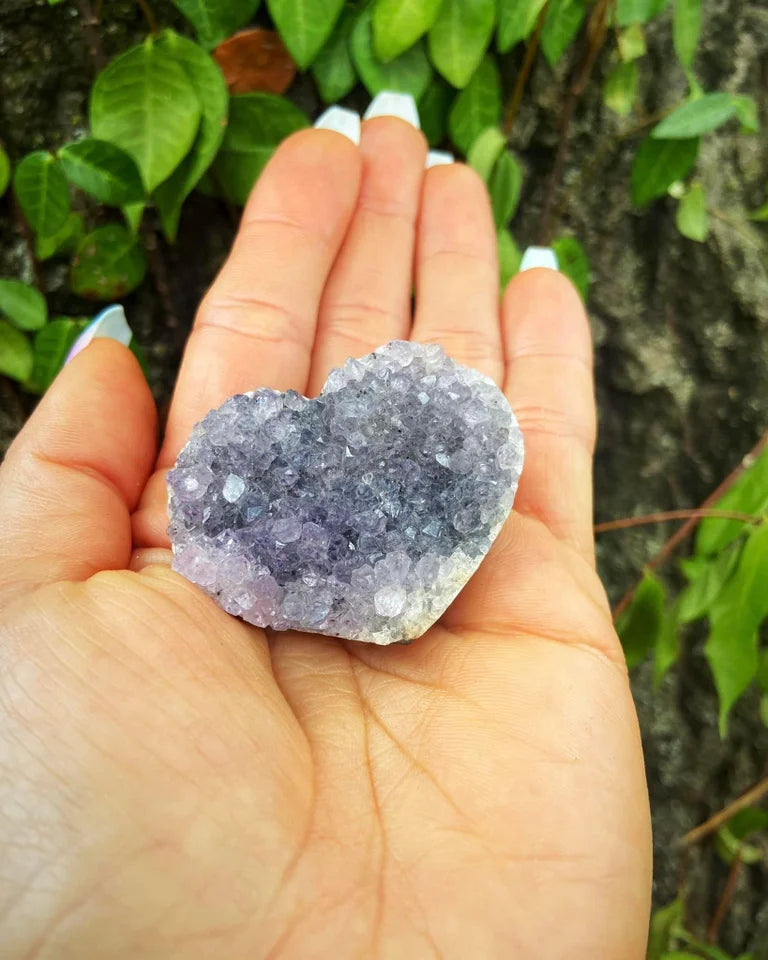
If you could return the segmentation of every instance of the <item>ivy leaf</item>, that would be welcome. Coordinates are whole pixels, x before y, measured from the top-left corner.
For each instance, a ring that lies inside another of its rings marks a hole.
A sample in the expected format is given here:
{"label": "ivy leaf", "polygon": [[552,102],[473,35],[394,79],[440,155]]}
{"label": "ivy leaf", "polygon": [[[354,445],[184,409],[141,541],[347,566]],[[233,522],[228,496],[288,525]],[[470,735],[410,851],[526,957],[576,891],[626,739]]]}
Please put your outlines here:
{"label": "ivy leaf", "polygon": [[308,125],[308,120],[305,114],[286,99],[267,93],[251,93],[231,97],[229,123],[213,167],[215,178],[229,199],[236,204],[244,205],[256,180],[277,146],[288,135]]}
{"label": "ivy leaf", "polygon": [[683,236],[698,242],[705,242],[709,229],[709,219],[707,210],[706,197],[702,185],[697,182],[690,187],[679,201],[676,216],[676,224],[679,231]]}
{"label": "ivy leaf", "polygon": [[434,23],[444,0],[376,0],[373,10],[372,22],[374,51],[379,60],[386,63],[403,53],[425,34]]}
{"label": "ivy leaf", "polygon": [[654,646],[654,686],[658,687],[666,674],[675,664],[679,658],[680,652],[680,636],[678,611],[679,603],[675,603],[665,615]]}
{"label": "ivy leaf", "polygon": [[[768,509],[768,449],[765,449],[750,467],[742,473],[727,493],[713,506],[719,510],[731,510],[753,515],[759,515]],[[737,520],[727,520],[711,517],[701,521],[698,528],[695,544],[695,553],[700,556],[707,556],[717,554],[736,539],[745,529],[745,524]]]}
{"label": "ivy leaf", "polygon": [[736,572],[723,589],[710,614],[711,630],[705,646],[705,654],[710,665],[720,701],[719,725],[721,736],[726,735],[728,715],[732,707],[758,673],[757,631],[760,624],[768,615],[768,592],[765,588],[765,571],[768,566],[768,524],[763,524],[752,530],[743,549]]}
{"label": "ivy leaf", "polygon": [[645,24],[663,10],[668,4],[670,0],[618,0],[617,9],[617,25],[624,28],[634,23]]}
{"label": "ivy leaf", "polygon": [[483,130],[490,126],[498,125],[501,117],[501,84],[497,65],[493,58],[486,56],[481,62],[467,86],[461,91],[455,100],[449,116],[449,132],[454,143],[466,156],[472,144]]}
{"label": "ivy leaf", "polygon": [[497,42],[498,50],[502,53],[506,52],[519,42],[528,38],[535,26],[539,15],[547,0],[498,0],[498,19]]}
{"label": "ivy leaf", "polygon": [[25,217],[36,234],[43,236],[52,236],[65,224],[70,211],[70,201],[66,178],[60,165],[50,153],[43,151],[38,151],[29,154],[23,158],[16,168],[13,180],[15,193]]}
{"label": "ivy leaf", "polygon": [[81,213],[72,211],[69,215],[64,225],[60,230],[48,237],[37,235],[35,243],[35,255],[40,261],[44,261],[58,254],[68,254],[73,253],[85,232],[84,218]]}
{"label": "ivy leaf", "polygon": [[497,126],[492,126],[483,131],[476,139],[471,146],[467,156],[467,164],[477,172],[486,184],[490,183],[491,174],[495,165],[506,145],[506,139]]}
{"label": "ivy leaf", "polygon": [[490,42],[496,17],[495,0],[472,0],[471,4],[463,0],[443,0],[439,17],[429,31],[429,50],[432,61],[439,72],[455,87],[464,89],[476,70]]}
{"label": "ivy leaf", "polygon": [[739,811],[718,830],[716,837],[716,846],[719,854],[726,864],[731,864],[737,856],[743,863],[750,864],[756,863],[763,859],[763,853],[760,848],[744,842],[751,836],[768,829],[768,811],[762,810],[755,807],[748,807]]}
{"label": "ivy leaf", "polygon": [[681,564],[690,582],[680,595],[678,611],[678,619],[680,623],[689,623],[706,615],[736,568],[740,555],[740,549],[733,548],[724,550],[713,559],[691,558]]}
{"label": "ivy leaf", "polygon": [[651,136],[655,139],[689,139],[714,130],[728,121],[736,111],[733,95],[721,92],[707,94],[683,104],[652,129]]}
{"label": "ivy leaf", "polygon": [[[734,99],[734,107],[736,115],[741,125],[743,132],[750,133],[758,133],[760,128],[757,104],[753,97],[746,95],[737,95]],[[0,189],[0,194],[2,193],[2,189]]]}
{"label": "ivy leaf", "polygon": [[491,205],[497,231],[507,225],[514,215],[519,201],[523,175],[521,166],[515,156],[509,151],[504,151],[498,158],[492,172],[488,186],[491,198]]}
{"label": "ivy leaf", "polygon": [[187,74],[160,44],[151,39],[129,50],[113,61],[99,74],[91,91],[90,120],[94,137],[113,143],[131,155],[138,165],[147,192],[151,192],[175,170],[191,147],[200,121],[201,107]]}
{"label": "ivy leaf", "polygon": [[560,271],[568,277],[579,292],[583,300],[587,300],[590,283],[590,270],[589,261],[583,246],[574,236],[564,236],[557,239],[552,243],[552,247],[557,257]]}
{"label": "ivy leaf", "polygon": [[683,914],[683,904],[679,897],[671,903],[655,911],[651,919],[646,960],[661,960],[669,947],[675,928],[682,922]]}
{"label": "ivy leaf", "polygon": [[633,61],[645,55],[647,49],[644,31],[640,24],[632,24],[618,34],[617,42],[620,56],[625,63]]}
{"label": "ivy leaf", "polygon": [[250,21],[260,4],[260,0],[187,0],[171,0],[177,8],[190,22],[194,28],[200,44],[207,49],[211,49],[230,36],[241,27]]}
{"label": "ivy leaf", "polygon": [[306,69],[313,61],[328,39],[344,5],[344,0],[324,0],[320,3],[315,0],[267,0],[268,9],[277,28],[284,42],[300,69]]}
{"label": "ivy leaf", "polygon": [[102,203],[116,207],[143,199],[144,191],[139,171],[132,157],[111,143],[91,137],[65,145],[58,151],[58,158],[69,181]]}
{"label": "ivy leaf", "polygon": [[157,46],[183,70],[199,102],[201,110],[200,124],[191,149],[167,180],[160,184],[154,192],[153,199],[158,210],[164,233],[169,241],[175,241],[183,202],[212,163],[222,142],[226,129],[229,99],[226,83],[217,63],[197,45],[171,30],[165,30],[158,39]]}
{"label": "ivy leaf", "polygon": [[522,257],[522,253],[510,232],[505,229],[498,232],[498,248],[500,279],[500,287],[502,294],[509,281],[518,271]]}
{"label": "ivy leaf", "polygon": [[370,95],[374,96],[382,90],[387,90],[411,93],[414,99],[419,100],[429,84],[432,74],[432,69],[425,52],[423,41],[417,43],[400,56],[386,64],[379,61],[375,55],[372,44],[371,11],[367,8],[358,18],[351,35],[350,46],[352,57],[358,73]]}
{"label": "ivy leaf", "polygon": [[109,300],[118,299],[137,287],[142,281],[146,272],[146,258],[137,238],[121,224],[111,224],[95,230],[82,239],[72,263],[70,286],[73,292],[88,299],[97,300]]}
{"label": "ivy leaf", "polygon": [[431,148],[440,145],[445,137],[448,124],[448,117],[454,97],[454,90],[441,77],[435,76],[418,102],[418,111],[422,130]]}
{"label": "ivy leaf", "polygon": [[630,605],[617,622],[616,628],[623,647],[628,668],[632,669],[643,661],[654,648],[664,623],[666,598],[663,584],[651,573],[646,571]]}
{"label": "ivy leaf", "polygon": [[700,33],[701,23],[701,0],[674,0],[673,39],[675,51],[680,62],[685,68],[691,68]]}
{"label": "ivy leaf", "polygon": [[631,174],[631,195],[633,204],[640,208],[657,198],[665,195],[671,184],[686,177],[694,166],[698,154],[699,144],[698,138],[675,140],[665,140],[653,139],[649,137],[640,144],[633,162]]}
{"label": "ivy leaf", "polygon": [[548,11],[541,36],[541,47],[550,66],[554,66],[558,62],[578,31],[586,14],[586,7],[583,0],[550,0]]}
{"label": "ivy leaf", "polygon": [[0,373],[20,382],[24,382],[29,376],[32,370],[33,362],[33,352],[29,339],[20,331],[4,320],[0,320]]}
{"label": "ivy leaf", "polygon": [[351,33],[355,23],[355,16],[350,8],[345,8],[332,34],[315,59],[312,65],[312,73],[323,101],[328,104],[335,103],[351,91],[355,85],[357,77],[349,48]]}
{"label": "ivy leaf", "polygon": [[61,318],[54,319],[35,335],[33,349],[34,358],[32,371],[24,385],[31,393],[43,394],[62,367],[69,352],[77,337],[87,324],[87,319]]}
{"label": "ivy leaf", "polygon": [[44,326],[47,320],[48,313],[45,298],[37,289],[17,280],[5,279],[0,281],[0,313],[11,322],[20,330],[31,331],[37,330]]}
{"label": "ivy leaf", "polygon": [[625,116],[630,113],[635,101],[637,92],[637,67],[635,62],[618,63],[611,72],[606,79],[603,88],[603,100],[607,107],[612,110],[620,116]]}
{"label": "ivy leaf", "polygon": [[9,158],[5,150],[0,145],[0,198],[4,195],[10,181],[11,171],[11,166]]}

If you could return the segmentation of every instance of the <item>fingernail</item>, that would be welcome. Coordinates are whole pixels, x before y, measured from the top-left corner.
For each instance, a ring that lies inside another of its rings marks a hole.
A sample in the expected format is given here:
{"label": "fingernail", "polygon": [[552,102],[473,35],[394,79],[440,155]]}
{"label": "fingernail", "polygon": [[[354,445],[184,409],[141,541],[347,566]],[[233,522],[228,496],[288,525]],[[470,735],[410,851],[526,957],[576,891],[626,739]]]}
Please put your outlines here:
{"label": "fingernail", "polygon": [[317,119],[314,124],[314,128],[332,130],[346,137],[356,145],[360,143],[361,119],[358,112],[335,105],[325,110]]}
{"label": "fingernail", "polygon": [[107,338],[115,340],[125,346],[129,345],[132,337],[132,333],[127,323],[122,305],[113,305],[100,312],[82,332],[72,346],[65,361],[65,366],[95,338]]}
{"label": "fingernail", "polygon": [[559,268],[557,257],[553,249],[549,247],[530,246],[525,251],[520,263],[519,272],[535,268],[546,268],[557,271]]}
{"label": "fingernail", "polygon": [[454,155],[448,151],[430,150],[427,154],[425,166],[428,169],[435,166],[453,164],[455,161]]}
{"label": "fingernail", "polygon": [[420,129],[420,124],[417,106],[413,96],[407,93],[388,91],[381,91],[374,97],[364,115],[364,119],[369,120],[377,117],[388,116],[397,117],[407,122],[417,129]]}

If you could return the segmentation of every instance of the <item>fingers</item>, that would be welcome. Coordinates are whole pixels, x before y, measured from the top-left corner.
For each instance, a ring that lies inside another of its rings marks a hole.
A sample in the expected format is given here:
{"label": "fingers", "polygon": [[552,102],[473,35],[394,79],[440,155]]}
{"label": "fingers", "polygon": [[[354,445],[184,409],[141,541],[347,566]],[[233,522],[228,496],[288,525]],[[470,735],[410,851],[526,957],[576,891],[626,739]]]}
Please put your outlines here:
{"label": "fingers", "polygon": [[10,449],[0,472],[0,604],[43,583],[65,579],[83,580],[100,570],[125,568],[131,553],[130,513],[139,497],[155,457],[155,406],[138,363],[128,349],[110,339],[95,339],[61,372]]}
{"label": "fingers", "polygon": [[379,117],[363,123],[360,145],[363,172],[358,202],[348,234],[328,282],[321,305],[309,387],[310,396],[320,391],[331,369],[342,364],[349,356],[362,356],[392,339],[407,337],[410,325],[414,240],[426,154],[426,143],[422,134],[411,124],[395,117]]}
{"label": "fingers", "polygon": [[438,166],[428,171],[424,179],[417,249],[416,277],[417,307],[412,336],[414,340],[440,343],[455,360],[479,370],[501,384],[503,373],[503,357],[498,308],[498,271],[495,233],[486,187],[475,172],[461,164]]}
{"label": "fingers", "polygon": [[306,389],[319,300],[347,228],[357,198],[360,174],[360,153],[348,139],[330,131],[310,130],[297,133],[282,144],[262,174],[248,202],[231,255],[202,304],[181,367],[158,465],[170,467],[195,422],[232,394],[261,387]]}
{"label": "fingers", "polygon": [[588,321],[580,298],[568,279],[554,270],[536,269],[520,273],[510,282],[503,299],[502,311],[507,369],[505,391],[519,421],[525,440],[525,464],[515,504],[516,511],[539,518],[558,538],[574,546],[590,563],[594,563],[594,540],[592,530],[592,462],[596,431],[596,417],[592,370],[592,348]]}

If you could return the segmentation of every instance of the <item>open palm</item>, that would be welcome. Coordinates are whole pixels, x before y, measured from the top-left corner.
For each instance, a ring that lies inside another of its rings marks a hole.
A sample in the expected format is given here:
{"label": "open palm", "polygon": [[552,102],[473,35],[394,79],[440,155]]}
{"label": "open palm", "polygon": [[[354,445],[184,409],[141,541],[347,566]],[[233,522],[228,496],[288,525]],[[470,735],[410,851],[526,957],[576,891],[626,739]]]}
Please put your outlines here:
{"label": "open palm", "polygon": [[[553,271],[533,270],[512,280],[499,312],[494,230],[483,184],[461,164],[424,170],[424,138],[400,119],[367,120],[359,149],[334,132],[304,131],[282,145],[252,194],[232,255],[202,306],[185,355],[160,455],[156,460],[154,406],[132,354],[113,341],[95,341],[64,370],[9,453],[0,475],[0,950],[4,958],[403,958],[546,958],[634,960],[644,954],[650,881],[648,808],[638,731],[623,661],[593,561],[590,488],[594,419],[588,327],[579,300],[567,281]],[[396,337],[441,342],[453,358],[484,371],[505,388],[525,434],[527,457],[516,508],[487,559],[439,624],[411,645],[382,648],[299,633],[267,634],[230,617],[168,567],[164,477],[194,422],[233,393],[264,386],[318,393],[330,368]],[[411,321],[412,283],[418,303]]]}

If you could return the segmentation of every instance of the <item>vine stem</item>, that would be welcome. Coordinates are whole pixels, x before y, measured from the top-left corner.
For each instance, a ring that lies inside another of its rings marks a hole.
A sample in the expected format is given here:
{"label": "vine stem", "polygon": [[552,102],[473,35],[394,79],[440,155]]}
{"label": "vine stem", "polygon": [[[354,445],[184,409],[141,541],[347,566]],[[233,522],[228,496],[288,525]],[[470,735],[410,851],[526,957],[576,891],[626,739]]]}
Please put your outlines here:
{"label": "vine stem", "polygon": [[722,923],[726,915],[735,891],[738,880],[742,870],[743,864],[740,853],[737,853],[732,862],[720,900],[707,930],[707,942],[711,944],[716,943]]}
{"label": "vine stem", "polygon": [[539,13],[534,31],[528,43],[520,71],[517,76],[510,101],[505,112],[502,129],[506,139],[510,136],[524,92],[538,49],[549,5],[549,0],[547,0]]}
{"label": "vine stem", "polygon": [[[699,506],[698,511],[707,510],[723,496],[755,461],[768,446],[768,430],[766,430],[757,443],[742,459],[738,465]],[[645,569],[656,570],[695,529],[700,518],[696,516],[688,519],[661,547],[645,565]],[[614,609],[614,619],[618,618],[630,604],[642,580],[638,580],[624,595]]]}
{"label": "vine stem", "polygon": [[714,814],[701,824],[688,832],[679,839],[675,845],[685,847],[690,846],[698,842],[718,829],[740,811],[756,803],[768,795],[768,777],[765,777],[739,797]]}
{"label": "vine stem", "polygon": [[760,523],[762,518],[754,515],[737,511],[710,509],[681,509],[659,512],[633,517],[627,517],[595,524],[594,533],[601,533],[631,528],[639,526],[677,520],[713,518],[731,520],[754,524]]}
{"label": "vine stem", "polygon": [[158,33],[158,27],[156,18],[148,0],[135,0],[141,10],[147,22],[149,30],[151,35],[154,36]]}
{"label": "vine stem", "polygon": [[99,21],[92,8],[89,0],[77,0],[77,6],[85,31],[88,42],[89,50],[92,59],[97,70],[101,70],[104,66],[106,62],[98,29]]}

